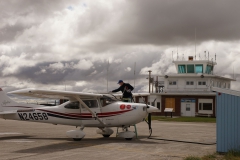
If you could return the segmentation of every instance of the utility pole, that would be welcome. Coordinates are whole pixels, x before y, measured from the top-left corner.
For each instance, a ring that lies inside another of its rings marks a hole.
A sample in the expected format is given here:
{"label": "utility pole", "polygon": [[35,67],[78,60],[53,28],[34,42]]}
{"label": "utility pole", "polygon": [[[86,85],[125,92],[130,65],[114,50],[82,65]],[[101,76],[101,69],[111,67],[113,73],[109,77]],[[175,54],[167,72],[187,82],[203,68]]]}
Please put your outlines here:
{"label": "utility pole", "polygon": [[154,91],[153,92],[154,88],[154,78],[155,77],[151,78],[152,88],[152,94]]}
{"label": "utility pole", "polygon": [[107,68],[107,94],[108,92],[108,78],[109,66],[109,61],[108,59]]}
{"label": "utility pole", "polygon": [[[135,89],[135,85],[136,75],[136,61],[134,64],[134,87]],[[135,92],[135,91],[134,90],[134,92]]]}
{"label": "utility pole", "polygon": [[149,79],[148,77],[149,81],[149,93],[151,93],[151,84],[150,86],[151,82],[151,72],[153,71],[149,70],[148,73],[149,71]]}
{"label": "utility pole", "polygon": [[155,89],[155,93],[159,93],[158,90],[158,76],[156,76]]}

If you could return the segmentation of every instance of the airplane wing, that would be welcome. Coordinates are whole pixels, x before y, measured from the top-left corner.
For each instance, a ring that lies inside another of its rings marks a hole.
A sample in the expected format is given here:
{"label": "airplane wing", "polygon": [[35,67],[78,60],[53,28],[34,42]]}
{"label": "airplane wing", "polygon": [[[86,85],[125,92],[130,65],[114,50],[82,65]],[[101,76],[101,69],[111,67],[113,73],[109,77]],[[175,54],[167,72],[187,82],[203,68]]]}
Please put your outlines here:
{"label": "airplane wing", "polygon": [[[124,96],[120,93],[106,93],[108,94],[103,94],[103,96],[111,98],[118,98],[116,99],[121,100],[121,97]],[[148,96],[151,94],[147,93],[132,93],[132,96],[135,97],[141,97]]]}
{"label": "airplane wing", "polygon": [[77,96],[80,98],[90,98],[99,97],[103,97],[103,94],[87,93],[80,92],[66,91],[51,90],[37,89],[31,88],[33,89],[26,89],[18,90],[10,92],[7,93],[11,94],[15,94],[23,96],[33,97],[38,98],[45,98],[62,99],[71,99]]}
{"label": "airplane wing", "polygon": [[[105,96],[112,97],[111,95],[118,97],[120,97],[123,95],[119,93],[108,94],[110,93],[99,94],[95,93],[87,93],[79,92],[67,91],[51,90],[37,89],[31,88],[29,89],[25,89],[13,91],[11,92],[7,92],[10,94],[15,94],[23,96],[33,97],[38,98],[45,98],[62,99],[70,99],[73,97],[77,96],[80,98],[88,98],[101,97]],[[140,97],[144,96],[148,96],[151,94],[147,93],[132,93],[133,95],[133,97],[140,96]]]}
{"label": "airplane wing", "polygon": [[[147,93],[132,93],[133,97],[140,96],[141,97],[145,96],[149,96],[151,94]],[[113,95],[117,97],[120,97],[124,94],[118,93],[115,93],[111,94],[103,94],[106,95]]]}

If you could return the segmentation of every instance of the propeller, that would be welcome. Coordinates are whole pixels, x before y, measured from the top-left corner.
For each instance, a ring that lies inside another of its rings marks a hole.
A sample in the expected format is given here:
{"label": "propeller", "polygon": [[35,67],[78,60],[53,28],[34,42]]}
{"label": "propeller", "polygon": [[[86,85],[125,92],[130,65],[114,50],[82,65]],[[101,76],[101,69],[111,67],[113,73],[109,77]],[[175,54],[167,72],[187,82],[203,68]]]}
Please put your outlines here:
{"label": "propeller", "polygon": [[[149,129],[149,134],[151,134],[147,137],[150,138],[152,134],[151,120],[151,113],[148,113],[148,119],[147,117],[148,120],[145,119],[145,121],[148,125]],[[147,108],[149,108],[150,108],[146,102],[145,103]],[[154,104],[156,100],[155,98],[154,102]],[[146,113],[147,111],[147,110],[146,108]]]}
{"label": "propeller", "polygon": [[150,134],[148,138],[150,138],[152,134],[151,121],[151,113],[149,113],[148,116],[148,120],[149,132]]}

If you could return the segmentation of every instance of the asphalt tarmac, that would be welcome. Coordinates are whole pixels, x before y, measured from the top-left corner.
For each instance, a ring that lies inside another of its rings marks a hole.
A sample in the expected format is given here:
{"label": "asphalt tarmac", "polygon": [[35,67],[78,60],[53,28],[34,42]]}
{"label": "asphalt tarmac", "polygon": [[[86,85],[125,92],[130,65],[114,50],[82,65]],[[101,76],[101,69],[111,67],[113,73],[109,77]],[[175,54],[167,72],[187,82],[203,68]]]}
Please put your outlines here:
{"label": "asphalt tarmac", "polygon": [[[194,123],[172,122],[168,122],[152,121],[153,135],[149,140],[148,137],[149,133],[147,124],[144,122],[137,124],[138,138],[128,141],[122,138],[116,136],[116,128],[114,128],[115,133],[108,138],[104,138],[100,135],[96,134],[96,128],[85,128],[84,131],[87,135],[80,141],[74,141],[66,136],[66,131],[75,129],[75,127],[69,126],[47,124],[41,123],[6,120],[0,119],[0,160],[86,160],[90,159],[105,160],[135,160],[153,160],[157,159],[170,160],[179,160],[189,156],[201,156],[214,153],[216,152],[216,123]],[[134,131],[134,126],[129,129]]]}

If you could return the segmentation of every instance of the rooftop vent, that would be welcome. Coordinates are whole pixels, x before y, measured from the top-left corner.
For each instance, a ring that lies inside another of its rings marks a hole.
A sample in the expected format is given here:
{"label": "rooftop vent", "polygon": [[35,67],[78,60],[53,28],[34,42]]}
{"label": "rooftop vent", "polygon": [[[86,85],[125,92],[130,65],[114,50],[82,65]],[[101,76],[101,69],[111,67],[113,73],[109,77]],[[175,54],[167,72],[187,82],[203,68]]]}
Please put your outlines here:
{"label": "rooftop vent", "polygon": [[193,56],[189,56],[188,59],[189,61],[193,61]]}

